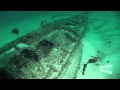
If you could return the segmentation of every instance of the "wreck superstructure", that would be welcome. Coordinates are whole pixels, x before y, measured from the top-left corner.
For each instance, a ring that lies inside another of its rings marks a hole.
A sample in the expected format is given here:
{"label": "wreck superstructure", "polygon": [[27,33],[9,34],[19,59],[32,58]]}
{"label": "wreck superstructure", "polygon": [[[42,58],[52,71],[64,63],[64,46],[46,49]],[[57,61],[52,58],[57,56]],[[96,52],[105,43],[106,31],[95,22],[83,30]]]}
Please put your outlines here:
{"label": "wreck superstructure", "polygon": [[80,65],[82,57],[82,45],[81,40],[87,31],[88,29],[88,21],[87,23],[88,18],[88,16],[87,18],[88,13],[83,13],[85,14],[73,16],[68,18],[55,20],[51,22],[44,24],[38,29],[26,34],[26,35],[19,37],[15,40],[9,43],[0,49],[0,64],[1,62],[0,69],[2,70],[10,75],[10,78],[19,79],[17,78],[24,79],[60,79],[64,78],[75,79],[77,76],[77,74],[80,69]]}

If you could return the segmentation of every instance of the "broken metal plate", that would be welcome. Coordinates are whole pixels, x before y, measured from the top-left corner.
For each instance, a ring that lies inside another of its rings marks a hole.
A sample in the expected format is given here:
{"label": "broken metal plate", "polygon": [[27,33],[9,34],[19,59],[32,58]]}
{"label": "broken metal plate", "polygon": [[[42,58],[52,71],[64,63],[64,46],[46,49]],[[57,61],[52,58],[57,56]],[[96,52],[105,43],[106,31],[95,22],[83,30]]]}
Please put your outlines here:
{"label": "broken metal plate", "polygon": [[77,15],[69,18],[56,20],[43,25],[38,29],[31,32],[9,43],[5,46],[1,48],[0,49],[0,61],[1,65],[0,68],[10,74],[13,78],[18,79],[16,78],[25,79],[58,79],[67,78],[72,79],[77,77],[77,74],[80,69],[80,65],[82,56],[81,40],[84,35],[88,29],[87,22],[87,13],[82,14],[84,15]]}

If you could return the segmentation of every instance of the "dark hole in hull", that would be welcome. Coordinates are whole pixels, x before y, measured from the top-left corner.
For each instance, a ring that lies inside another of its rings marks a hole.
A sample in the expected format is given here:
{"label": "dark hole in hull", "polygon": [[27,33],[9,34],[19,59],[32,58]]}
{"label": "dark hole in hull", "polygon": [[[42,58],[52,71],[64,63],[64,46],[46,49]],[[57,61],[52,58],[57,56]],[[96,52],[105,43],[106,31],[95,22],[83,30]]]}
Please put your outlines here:
{"label": "dark hole in hull", "polygon": [[25,57],[29,59],[35,59],[33,60],[38,61],[38,57],[35,52],[28,49],[25,49],[19,54],[22,55],[24,54],[24,58]]}
{"label": "dark hole in hull", "polygon": [[10,62],[11,64],[15,64],[17,68],[21,68],[21,67],[26,65],[30,60],[33,60],[37,62],[39,61],[38,57],[34,51],[27,49],[23,49],[25,50],[22,50],[20,54],[15,56],[15,57],[12,58]]}
{"label": "dark hole in hull", "polygon": [[9,73],[5,70],[4,69],[0,69],[0,79],[14,79],[14,77]]}
{"label": "dark hole in hull", "polygon": [[46,40],[42,40],[44,41],[39,42],[37,46],[36,44],[36,49],[39,50],[44,54],[46,55],[44,56],[48,55],[48,54],[53,47],[55,45],[51,42]]}

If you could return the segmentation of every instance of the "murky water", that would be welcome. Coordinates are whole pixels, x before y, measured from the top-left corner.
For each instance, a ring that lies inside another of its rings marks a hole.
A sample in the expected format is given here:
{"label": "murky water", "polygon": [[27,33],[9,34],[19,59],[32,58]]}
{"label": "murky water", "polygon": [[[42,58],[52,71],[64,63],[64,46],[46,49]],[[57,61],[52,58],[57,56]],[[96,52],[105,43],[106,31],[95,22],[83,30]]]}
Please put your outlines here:
{"label": "murky water", "polygon": [[[80,63],[80,68],[76,71],[78,71],[76,76],[74,77],[77,78],[84,79],[88,78],[93,78],[107,79],[111,78],[115,79],[120,78],[119,75],[120,75],[119,71],[120,55],[120,25],[119,27],[120,19],[120,12],[110,11],[89,11],[87,17],[88,17],[86,21],[88,22],[87,25],[88,26],[84,36],[83,37],[81,42],[82,44],[82,58],[81,62],[77,61],[76,60],[78,59],[74,59],[73,61],[74,64],[71,65],[66,73],[65,77],[62,78],[70,78],[69,73],[70,72],[69,69],[73,67],[75,63],[76,62]],[[76,11],[68,11],[70,12],[64,11],[60,11],[62,12],[56,11],[48,11],[50,12],[44,11],[36,11],[38,12],[32,11],[1,11],[0,14],[0,48],[1,48],[9,42],[15,40],[17,37],[18,36],[12,33],[11,34],[11,30],[15,28],[18,28],[20,32],[19,35],[20,37],[26,34],[27,33],[39,28],[41,26],[41,22],[45,20],[45,24],[58,19],[62,18],[66,18],[79,14],[83,15],[82,14],[86,12]],[[86,69],[85,67],[84,75],[82,74],[83,70],[83,66],[90,60],[88,59],[94,59],[97,58],[97,62],[93,63],[88,63]],[[80,29],[84,31],[84,29],[81,29],[85,27],[81,21],[81,23],[80,27],[83,27]],[[79,54],[76,53],[77,56],[75,57],[74,55],[74,58],[76,58]],[[69,26],[72,28],[73,28],[73,26]],[[69,37],[70,38],[68,34],[67,37]],[[110,67],[106,67],[109,66],[110,64]]]}

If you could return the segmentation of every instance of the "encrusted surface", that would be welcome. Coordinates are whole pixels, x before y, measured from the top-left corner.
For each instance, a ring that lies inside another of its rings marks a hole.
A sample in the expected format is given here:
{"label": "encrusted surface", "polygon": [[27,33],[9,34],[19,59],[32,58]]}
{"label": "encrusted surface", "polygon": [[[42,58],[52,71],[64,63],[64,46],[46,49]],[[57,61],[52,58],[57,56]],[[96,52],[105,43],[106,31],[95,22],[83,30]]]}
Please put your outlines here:
{"label": "encrusted surface", "polygon": [[[25,35],[12,42],[11,42],[2,48],[0,50],[1,58],[0,62],[4,63],[1,68],[3,68],[14,76],[14,78],[22,78],[22,79],[26,78],[33,79],[37,78],[42,79],[47,79],[54,78],[52,79],[63,78],[76,78],[77,76],[78,71],[80,68],[80,64],[82,53],[81,44],[81,40],[83,36],[87,30],[87,22],[85,18],[87,18],[87,15],[82,15],[84,16],[78,15],[73,17],[65,19],[61,19],[54,22],[49,23],[44,25],[39,29]],[[22,43],[23,47],[22,46],[18,46],[21,44],[20,43]],[[8,53],[6,52],[11,51]],[[24,46],[25,44],[25,48]]]}

